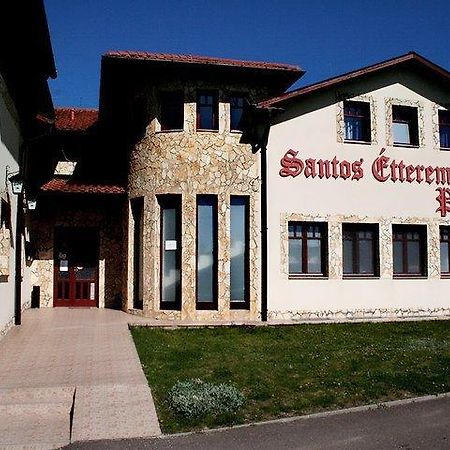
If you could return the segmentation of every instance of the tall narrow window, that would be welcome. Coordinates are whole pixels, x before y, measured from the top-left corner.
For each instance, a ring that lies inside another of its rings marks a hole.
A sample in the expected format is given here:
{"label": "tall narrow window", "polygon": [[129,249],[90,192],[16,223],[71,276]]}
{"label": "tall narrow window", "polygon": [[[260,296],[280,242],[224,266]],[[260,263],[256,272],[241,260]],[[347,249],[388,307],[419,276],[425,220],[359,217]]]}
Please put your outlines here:
{"label": "tall narrow window", "polygon": [[249,309],[249,198],[244,196],[231,196],[230,201],[231,208],[230,213],[230,242],[231,246],[230,251],[231,255],[230,272],[230,304],[232,309]]}
{"label": "tall narrow window", "polygon": [[450,278],[450,226],[440,226],[440,264],[441,276],[446,278]]}
{"label": "tall narrow window", "polygon": [[419,146],[418,119],[418,112],[416,107],[393,105],[392,108],[392,116],[393,124],[392,122],[393,141],[394,145]]}
{"label": "tall narrow window", "polygon": [[209,195],[198,195],[197,198],[197,294],[197,309],[217,309],[217,204],[217,196]]}
{"label": "tall narrow window", "polygon": [[139,197],[130,200],[133,223],[133,309],[143,309],[143,217],[144,197]]}
{"label": "tall narrow window", "polygon": [[175,130],[183,130],[184,124],[184,97],[182,91],[176,91],[172,92],[162,92],[160,96],[160,103],[161,115],[160,119],[162,131]]}
{"label": "tall narrow window", "polygon": [[371,142],[371,130],[370,109],[370,105],[368,102],[352,101],[344,101],[344,112],[345,134],[345,140],[350,141],[367,142]]}
{"label": "tall narrow window", "polygon": [[161,214],[160,218],[161,226],[161,239],[160,243],[161,253],[161,268],[160,275],[161,290],[160,305],[161,309],[180,309],[181,305],[181,206],[181,195],[163,195],[158,198]]}
{"label": "tall narrow window", "polygon": [[378,226],[375,224],[351,224],[345,223],[342,225],[343,231],[343,267],[344,277],[371,277],[378,276]]}
{"label": "tall narrow window", "polygon": [[438,110],[439,118],[439,124],[440,144],[440,148],[448,150],[450,147],[450,111],[446,110]]}
{"label": "tall narrow window", "polygon": [[218,130],[218,99],[217,92],[209,91],[199,92],[197,95],[197,130]]}
{"label": "tall narrow window", "polygon": [[398,278],[409,277],[426,276],[427,272],[427,256],[426,233],[426,225],[393,225],[393,249],[394,271],[394,277]]}
{"label": "tall narrow window", "polygon": [[230,97],[230,129],[233,131],[242,131],[242,126],[241,121],[243,114],[245,102],[244,96],[235,94]]}
{"label": "tall narrow window", "polygon": [[288,226],[289,242],[289,275],[294,277],[297,276],[327,276],[327,224],[318,222],[289,222]]}

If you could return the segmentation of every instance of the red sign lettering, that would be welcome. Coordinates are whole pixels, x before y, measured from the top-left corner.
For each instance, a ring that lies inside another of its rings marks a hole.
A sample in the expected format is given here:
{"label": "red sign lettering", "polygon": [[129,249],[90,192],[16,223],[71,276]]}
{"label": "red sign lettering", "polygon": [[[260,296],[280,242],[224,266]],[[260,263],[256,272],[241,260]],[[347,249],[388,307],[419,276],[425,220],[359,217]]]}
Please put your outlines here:
{"label": "red sign lettering", "polygon": [[301,174],[304,166],[303,162],[300,159],[296,158],[298,152],[291,149],[284,155],[280,162],[282,167],[279,172],[280,176],[285,177],[292,176],[290,177],[295,177]]}
{"label": "red sign lettering", "polygon": [[440,187],[435,190],[439,193],[436,199],[439,204],[439,206],[436,210],[436,212],[440,212],[441,216],[442,217],[446,217],[447,213],[450,212],[450,189],[448,188],[444,188]]}
{"label": "red sign lettering", "polygon": [[[363,158],[352,162],[345,160],[341,161],[335,156],[330,160],[308,158],[304,160],[297,157],[299,151],[289,149],[280,161],[282,167],[278,173],[283,177],[296,177],[302,174],[307,178],[344,179],[359,180],[364,177]],[[450,185],[450,167],[429,166],[405,164],[403,160],[397,161],[383,154],[386,149],[382,148],[378,156],[373,162],[371,168],[373,177],[380,182],[385,182],[389,180],[393,182],[422,183],[424,180],[427,184]],[[450,187],[439,187],[435,191],[439,193],[436,199],[440,206],[435,210],[445,218],[450,211]]]}

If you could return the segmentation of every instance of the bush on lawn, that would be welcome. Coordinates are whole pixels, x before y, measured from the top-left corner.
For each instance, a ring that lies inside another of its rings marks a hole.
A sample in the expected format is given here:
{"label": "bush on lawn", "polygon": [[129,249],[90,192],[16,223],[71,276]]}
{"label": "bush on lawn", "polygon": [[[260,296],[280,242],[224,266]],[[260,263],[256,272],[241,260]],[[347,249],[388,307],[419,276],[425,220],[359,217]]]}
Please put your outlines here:
{"label": "bush on lawn", "polygon": [[168,402],[172,410],[178,415],[188,418],[195,418],[208,415],[216,416],[237,411],[244,404],[244,396],[238,389],[231,385],[222,383],[220,384],[207,383],[199,379],[189,379],[191,380],[179,381],[168,391]]}

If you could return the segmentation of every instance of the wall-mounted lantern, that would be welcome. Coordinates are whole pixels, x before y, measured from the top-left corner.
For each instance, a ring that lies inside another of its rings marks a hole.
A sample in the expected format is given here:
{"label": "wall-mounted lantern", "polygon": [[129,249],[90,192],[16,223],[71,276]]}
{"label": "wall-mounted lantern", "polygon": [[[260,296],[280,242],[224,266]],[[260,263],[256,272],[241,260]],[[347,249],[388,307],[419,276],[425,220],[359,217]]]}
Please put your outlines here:
{"label": "wall-mounted lantern", "polygon": [[12,186],[12,192],[17,195],[22,194],[23,192],[24,185],[22,176],[18,173],[9,176],[9,180]]}
{"label": "wall-mounted lantern", "polygon": [[27,199],[27,206],[28,210],[35,210],[37,205],[37,199],[36,197],[32,197]]}

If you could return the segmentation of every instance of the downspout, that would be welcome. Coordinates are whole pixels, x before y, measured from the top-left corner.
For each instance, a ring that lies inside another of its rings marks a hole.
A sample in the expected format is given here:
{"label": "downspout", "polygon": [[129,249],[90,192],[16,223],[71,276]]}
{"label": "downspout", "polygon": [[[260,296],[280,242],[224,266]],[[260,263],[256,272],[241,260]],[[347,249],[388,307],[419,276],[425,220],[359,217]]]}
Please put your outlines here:
{"label": "downspout", "polygon": [[253,153],[260,152],[260,160],[261,190],[260,205],[261,249],[261,320],[266,323],[268,319],[268,207],[268,197],[267,150],[267,146],[271,123],[273,115],[282,110],[278,108],[261,108],[256,105],[249,105],[247,110],[244,112],[245,122],[245,127],[240,143],[251,144]]}
{"label": "downspout", "polygon": [[15,244],[15,325],[21,325],[22,299],[22,240],[23,218],[23,208],[24,194],[22,193],[18,194],[17,201],[16,223]]}
{"label": "downspout", "polygon": [[267,322],[268,304],[268,295],[267,291],[268,285],[268,228],[267,205],[267,146],[265,142],[260,146],[261,170],[261,272],[261,318],[263,322]]}
{"label": "downspout", "polygon": [[[22,307],[22,234],[24,223],[24,213],[23,209],[24,203],[24,187],[21,192],[17,197],[16,225],[15,242],[15,286],[14,290],[15,294],[15,325],[21,325]],[[25,187],[25,171],[24,167],[25,161],[25,143],[23,143],[19,148],[19,173],[22,178]]]}

